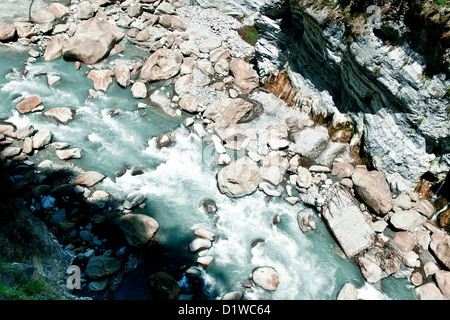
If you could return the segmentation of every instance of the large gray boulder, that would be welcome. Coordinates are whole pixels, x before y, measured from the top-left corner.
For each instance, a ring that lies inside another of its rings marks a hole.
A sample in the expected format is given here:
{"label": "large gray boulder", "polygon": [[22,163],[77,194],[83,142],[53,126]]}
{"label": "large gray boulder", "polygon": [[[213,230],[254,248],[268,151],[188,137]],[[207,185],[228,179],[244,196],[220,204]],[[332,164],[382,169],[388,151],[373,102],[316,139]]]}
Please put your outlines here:
{"label": "large gray boulder", "polygon": [[426,222],[426,218],[416,211],[414,210],[406,210],[402,211],[396,212],[390,217],[390,221],[393,226],[398,229],[403,230],[409,231],[413,231],[419,227]]}
{"label": "large gray boulder", "polygon": [[374,242],[375,233],[373,229],[367,221],[356,200],[353,196],[348,188],[336,183],[327,192],[324,204],[321,208],[323,218],[327,224],[330,230],[334,235],[342,249],[349,258],[354,256],[365,249],[369,248]]}
{"label": "large gray boulder", "polygon": [[221,169],[217,176],[218,186],[220,191],[230,197],[241,197],[253,193],[257,188],[261,179],[260,170],[256,163],[248,157],[244,156]]}
{"label": "large gray boulder", "polygon": [[63,58],[70,60],[77,60],[89,64],[93,64],[107,57],[115,44],[119,43],[125,36],[120,28],[112,24],[101,21],[96,18],[91,18],[70,38],[63,43]]}

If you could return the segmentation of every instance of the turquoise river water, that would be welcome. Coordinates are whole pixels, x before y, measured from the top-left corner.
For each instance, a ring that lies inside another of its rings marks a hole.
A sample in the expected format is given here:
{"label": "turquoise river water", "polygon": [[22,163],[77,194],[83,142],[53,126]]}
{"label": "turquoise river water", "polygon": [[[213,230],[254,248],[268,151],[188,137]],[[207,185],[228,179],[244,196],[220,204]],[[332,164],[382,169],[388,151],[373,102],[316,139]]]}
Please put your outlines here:
{"label": "turquoise river water", "polygon": [[[142,212],[155,218],[159,224],[158,236],[161,243],[176,248],[187,248],[188,242],[194,238],[193,230],[201,226],[216,233],[216,239],[212,247],[200,254],[214,256],[214,261],[202,275],[209,298],[214,299],[229,291],[243,290],[242,282],[248,280],[254,267],[271,265],[278,271],[280,283],[275,293],[256,288],[245,295],[246,299],[303,300],[333,300],[345,283],[350,282],[357,286],[361,299],[415,299],[411,285],[407,280],[390,277],[381,281],[378,289],[366,283],[356,263],[336,255],[338,247],[323,222],[317,218],[317,232],[304,235],[298,227],[297,212],[304,206],[300,203],[293,206],[278,198],[267,203],[262,192],[238,199],[230,199],[218,191],[215,175],[220,168],[211,164],[204,152],[202,140],[183,126],[184,115],[174,119],[154,107],[144,110],[136,108],[137,100],[133,98],[130,88],[122,89],[115,81],[105,94],[100,93],[98,99],[87,99],[87,91],[94,87],[87,77],[88,67],[84,65],[77,71],[74,64],[61,58],[48,62],[41,61],[25,64],[28,53],[18,46],[0,46],[0,119],[15,123],[19,128],[32,123],[36,129],[50,129],[55,139],[83,149],[82,158],[68,161],[85,170],[95,170],[108,177],[96,187],[121,200],[134,191],[147,194],[146,207]],[[19,114],[14,107],[19,101],[31,95],[38,95],[46,109],[63,106],[75,109],[77,113],[75,119],[66,125],[59,125],[39,114]],[[1,1],[1,22],[10,22],[15,16],[24,15],[25,2]],[[116,55],[104,61],[105,67],[120,60],[130,61],[149,54],[135,48],[124,41],[126,56]],[[160,150],[156,147],[155,136],[174,129],[179,133],[174,146]],[[201,208],[204,199],[214,199],[219,210],[214,219]],[[61,81],[51,88],[47,84],[45,74],[61,76]],[[137,298],[132,291],[119,289],[121,299]],[[170,83],[157,85],[169,94],[173,95]],[[278,213],[281,219],[279,224],[273,226],[272,219]],[[116,172],[128,168],[125,174],[117,179]],[[142,169],[143,175],[131,175],[134,169]],[[252,248],[251,244],[256,239],[266,240]],[[128,284],[133,278],[133,273],[123,281]],[[119,110],[117,115],[111,116],[111,110]]]}

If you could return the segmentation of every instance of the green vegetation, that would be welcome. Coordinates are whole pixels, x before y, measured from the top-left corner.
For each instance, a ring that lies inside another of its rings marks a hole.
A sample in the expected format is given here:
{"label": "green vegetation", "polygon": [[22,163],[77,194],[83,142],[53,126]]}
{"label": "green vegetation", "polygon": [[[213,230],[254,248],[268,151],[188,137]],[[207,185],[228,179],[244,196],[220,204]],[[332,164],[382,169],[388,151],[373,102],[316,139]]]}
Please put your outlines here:
{"label": "green vegetation", "polygon": [[450,2],[446,0],[434,0],[433,3],[437,5],[442,6],[450,7]]}
{"label": "green vegetation", "polygon": [[256,28],[254,27],[248,26],[244,26],[240,28],[237,31],[241,38],[248,43],[253,46],[255,46],[258,40],[259,36],[259,34]]}
{"label": "green vegetation", "polygon": [[[57,300],[61,298],[51,290],[43,280],[36,279],[33,277],[27,277],[21,274],[19,267],[6,262],[0,261],[0,300]],[[5,275],[5,278],[9,278],[10,281],[1,281],[2,277],[1,274]]]}

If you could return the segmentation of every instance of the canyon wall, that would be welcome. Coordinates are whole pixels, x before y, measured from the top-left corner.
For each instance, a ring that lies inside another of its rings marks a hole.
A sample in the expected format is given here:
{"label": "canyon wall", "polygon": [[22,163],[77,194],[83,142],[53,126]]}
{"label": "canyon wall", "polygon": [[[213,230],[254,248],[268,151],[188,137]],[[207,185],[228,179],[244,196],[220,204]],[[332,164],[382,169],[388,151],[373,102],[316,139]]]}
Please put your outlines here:
{"label": "canyon wall", "polygon": [[[404,191],[411,190],[426,172],[441,178],[446,174],[450,165],[450,144],[449,134],[450,122],[448,64],[445,54],[446,38],[435,35],[444,33],[447,27],[431,23],[423,13],[418,12],[417,1],[403,7],[382,7],[380,28],[373,28],[365,18],[371,15],[363,13],[358,17],[341,17],[335,13],[337,9],[324,6],[310,5],[311,1],[264,1],[255,1],[233,1],[222,4],[210,1],[208,6],[215,6],[255,27],[259,33],[259,39],[255,46],[256,67],[260,76],[268,78],[282,71],[288,74],[296,99],[289,93],[290,100],[296,102],[293,106],[320,117],[329,119],[334,127],[349,122],[355,130],[351,145],[361,147],[369,156],[374,167],[385,174],[393,190]],[[363,11],[367,1],[356,1],[355,8]],[[448,9],[444,7],[441,19],[445,25]]]}

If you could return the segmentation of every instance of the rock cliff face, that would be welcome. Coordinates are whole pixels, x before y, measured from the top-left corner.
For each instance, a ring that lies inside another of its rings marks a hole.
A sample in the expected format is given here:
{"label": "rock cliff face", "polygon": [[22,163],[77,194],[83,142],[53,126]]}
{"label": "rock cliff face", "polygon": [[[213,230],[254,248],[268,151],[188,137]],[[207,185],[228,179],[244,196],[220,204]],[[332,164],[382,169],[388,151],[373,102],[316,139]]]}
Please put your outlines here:
{"label": "rock cliff face", "polygon": [[[439,17],[430,17],[419,10],[420,0],[394,7],[388,7],[381,0],[381,29],[376,29],[363,20],[368,15],[363,1],[339,1],[362,13],[352,21],[336,18],[336,13],[346,8],[342,3],[340,9],[310,5],[311,1],[251,1],[243,3],[237,0],[227,3],[223,10],[242,18],[245,23],[255,26],[259,32],[259,39],[255,46],[255,56],[260,76],[268,78],[282,71],[287,72],[296,95],[295,99],[289,94],[290,101],[296,101],[296,107],[320,117],[331,119],[333,127],[350,121],[357,129],[350,144],[363,147],[371,159],[374,166],[386,176],[391,188],[400,192],[411,190],[426,172],[443,177],[450,167],[449,108],[449,95],[448,62],[445,57],[445,36],[439,37],[435,33],[445,33],[446,29],[439,24],[429,22],[440,18],[443,22],[449,13],[444,8]],[[208,4],[222,6],[213,2]]]}

